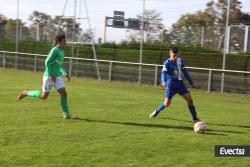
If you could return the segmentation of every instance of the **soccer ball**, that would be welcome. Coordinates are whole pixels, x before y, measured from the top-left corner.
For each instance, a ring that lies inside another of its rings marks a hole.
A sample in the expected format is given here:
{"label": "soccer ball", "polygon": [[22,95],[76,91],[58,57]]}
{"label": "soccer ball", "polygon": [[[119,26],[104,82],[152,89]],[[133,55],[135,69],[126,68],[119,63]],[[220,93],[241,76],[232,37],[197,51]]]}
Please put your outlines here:
{"label": "soccer ball", "polygon": [[206,125],[205,122],[201,121],[199,121],[195,123],[194,126],[194,131],[197,133],[205,133],[206,129]]}

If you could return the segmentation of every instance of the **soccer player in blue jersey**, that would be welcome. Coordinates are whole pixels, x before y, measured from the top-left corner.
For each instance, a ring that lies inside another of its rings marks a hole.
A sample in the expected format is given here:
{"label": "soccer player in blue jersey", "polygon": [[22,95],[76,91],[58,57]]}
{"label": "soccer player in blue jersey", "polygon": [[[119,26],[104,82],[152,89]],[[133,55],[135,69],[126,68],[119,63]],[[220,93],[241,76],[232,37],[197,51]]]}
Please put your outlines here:
{"label": "soccer player in blue jersey", "polygon": [[193,101],[191,95],[189,91],[185,85],[182,79],[182,73],[184,76],[188,81],[190,85],[194,88],[196,88],[185,66],[182,58],[178,57],[178,48],[173,46],[174,47],[170,47],[170,58],[169,58],[164,62],[161,76],[162,86],[166,87],[165,94],[165,99],[163,103],[159,105],[157,109],[153,112],[150,114],[150,118],[155,118],[160,112],[162,110],[170,105],[173,97],[176,93],[178,93],[183,96],[183,97],[187,102],[189,110],[192,116],[193,121],[195,122],[200,121],[197,115],[195,107],[193,104]]}
{"label": "soccer player in blue jersey", "polygon": [[25,89],[19,94],[18,99],[19,100],[20,100],[27,96],[34,97],[36,98],[46,100],[49,95],[49,93],[52,87],[55,87],[61,97],[61,104],[63,112],[63,115],[64,119],[73,119],[73,118],[70,114],[68,108],[67,98],[67,94],[62,77],[62,76],[66,76],[68,80],[69,81],[70,81],[70,77],[67,73],[63,66],[64,57],[64,53],[63,49],[66,47],[66,42],[65,35],[57,35],[55,39],[56,45],[56,46],[52,48],[47,57],[45,61],[45,69],[43,77],[43,82],[42,91],[38,90],[33,90]]}

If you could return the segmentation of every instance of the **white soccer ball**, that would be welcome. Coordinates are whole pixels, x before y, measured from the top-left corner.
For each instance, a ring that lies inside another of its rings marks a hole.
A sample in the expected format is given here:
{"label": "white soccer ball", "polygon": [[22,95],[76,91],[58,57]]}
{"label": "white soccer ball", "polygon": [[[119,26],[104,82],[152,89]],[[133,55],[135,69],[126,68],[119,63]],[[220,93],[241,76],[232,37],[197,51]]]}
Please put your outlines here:
{"label": "white soccer ball", "polygon": [[194,126],[194,131],[197,133],[205,133],[206,129],[206,125],[204,121],[199,121],[195,123]]}

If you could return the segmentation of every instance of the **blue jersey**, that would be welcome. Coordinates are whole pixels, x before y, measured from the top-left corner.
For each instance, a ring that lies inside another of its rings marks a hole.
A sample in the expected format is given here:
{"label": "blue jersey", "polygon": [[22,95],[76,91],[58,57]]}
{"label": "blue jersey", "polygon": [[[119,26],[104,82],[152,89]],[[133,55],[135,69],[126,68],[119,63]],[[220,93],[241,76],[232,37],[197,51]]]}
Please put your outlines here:
{"label": "blue jersey", "polygon": [[193,82],[188,72],[185,67],[183,60],[183,59],[178,57],[176,60],[172,60],[168,59],[163,63],[163,67],[162,71],[161,78],[162,83],[170,84],[174,82],[182,81],[182,73],[184,76],[192,86],[193,84]]}

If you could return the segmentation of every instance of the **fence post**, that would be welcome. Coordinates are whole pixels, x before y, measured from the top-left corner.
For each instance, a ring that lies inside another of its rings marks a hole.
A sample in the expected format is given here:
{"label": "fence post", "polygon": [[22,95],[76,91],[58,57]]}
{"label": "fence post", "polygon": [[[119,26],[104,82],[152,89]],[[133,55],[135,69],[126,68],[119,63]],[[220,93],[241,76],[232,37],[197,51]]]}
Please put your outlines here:
{"label": "fence post", "polygon": [[18,52],[15,53],[15,58],[14,63],[15,69],[18,69]]}
{"label": "fence post", "polygon": [[109,68],[109,73],[108,80],[111,81],[112,79],[112,69],[113,63],[114,62],[110,61]]}
{"label": "fence post", "polygon": [[140,63],[139,68],[138,80],[138,84],[141,84],[142,72],[142,67]]}
{"label": "fence post", "polygon": [[158,74],[158,66],[156,64],[155,69],[155,75],[154,86],[156,87],[157,86]]}
{"label": "fence post", "polygon": [[2,62],[3,64],[2,65],[5,70],[6,65],[6,61],[5,52],[3,52],[3,58]]}
{"label": "fence post", "polygon": [[224,91],[224,84],[225,80],[224,82],[225,74],[223,70],[222,74],[221,83],[221,93],[225,92]]}
{"label": "fence post", "polygon": [[34,60],[34,72],[37,72],[37,55],[35,55]]}
{"label": "fence post", "polygon": [[208,80],[208,88],[207,92],[210,93],[211,91],[211,83],[212,75],[212,71],[213,70],[209,69]]}

